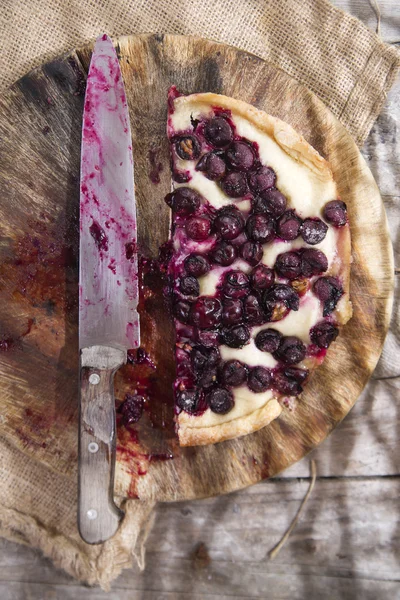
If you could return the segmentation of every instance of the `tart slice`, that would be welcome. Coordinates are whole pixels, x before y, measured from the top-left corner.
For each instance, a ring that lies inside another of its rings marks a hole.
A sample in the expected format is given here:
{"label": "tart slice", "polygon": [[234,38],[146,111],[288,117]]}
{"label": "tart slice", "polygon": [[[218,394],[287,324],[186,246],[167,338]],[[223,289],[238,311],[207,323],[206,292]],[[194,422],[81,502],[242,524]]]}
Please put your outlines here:
{"label": "tart slice", "polygon": [[350,255],[350,233],[345,204],[339,199],[328,163],[288,124],[241,101],[210,93],[181,96],[173,87],[169,93],[168,137],[170,141],[173,189],[165,198],[172,212],[171,234],[173,253],[168,272],[173,283],[173,309],[176,331],[176,419],[180,444],[185,446],[210,444],[251,433],[267,425],[299,396],[310,374],[324,359],[327,350],[351,315],[349,292]]}

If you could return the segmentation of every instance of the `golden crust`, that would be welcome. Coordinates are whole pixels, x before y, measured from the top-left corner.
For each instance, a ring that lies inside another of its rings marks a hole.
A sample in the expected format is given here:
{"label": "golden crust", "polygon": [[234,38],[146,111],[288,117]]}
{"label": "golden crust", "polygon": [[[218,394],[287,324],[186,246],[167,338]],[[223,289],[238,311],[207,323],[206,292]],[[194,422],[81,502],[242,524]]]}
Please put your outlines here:
{"label": "golden crust", "polygon": [[180,96],[174,100],[174,106],[177,111],[181,105],[190,104],[195,104],[209,106],[215,106],[230,110],[236,114],[246,119],[260,130],[272,137],[286,153],[290,155],[293,159],[303,164],[317,175],[320,179],[329,181],[333,179],[331,170],[327,161],[292,127],[287,123],[254,107],[245,102],[229,97],[212,93],[200,93],[186,96]]}
{"label": "golden crust", "polygon": [[[302,136],[287,123],[252,106],[242,101],[225,96],[211,93],[205,93],[179,97],[174,100],[175,111],[192,104],[198,107],[204,106],[204,108],[217,107],[230,110],[233,115],[238,115],[269,136],[293,159],[311,171],[321,182],[333,182],[332,172],[328,163]],[[179,443],[183,446],[205,445],[219,442],[249,434],[262,428],[278,417],[282,410],[277,398],[272,398],[262,407],[255,410],[251,413],[230,421],[215,424],[208,427],[189,427],[187,419],[177,418]],[[343,325],[352,317],[352,307],[349,297],[350,281],[351,246],[350,229],[347,224],[338,231],[338,251],[339,261],[334,261],[329,274],[340,278],[345,292],[336,309],[334,315],[339,325]],[[310,357],[303,362],[303,366],[310,370],[310,375],[320,364],[318,360]]]}
{"label": "golden crust", "polygon": [[282,410],[281,406],[276,398],[272,398],[262,407],[249,414],[228,422],[218,424],[208,427],[190,427],[186,423],[180,423],[179,415],[177,419],[178,425],[178,434],[180,445],[182,446],[205,445],[212,444],[234,438],[243,436],[258,430],[267,425],[279,416]]}

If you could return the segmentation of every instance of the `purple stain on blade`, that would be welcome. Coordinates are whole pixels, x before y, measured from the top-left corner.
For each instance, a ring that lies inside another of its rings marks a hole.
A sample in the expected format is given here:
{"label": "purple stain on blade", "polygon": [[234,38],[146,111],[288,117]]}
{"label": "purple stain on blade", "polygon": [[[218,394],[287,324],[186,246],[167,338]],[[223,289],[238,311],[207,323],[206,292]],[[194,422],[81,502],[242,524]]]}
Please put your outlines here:
{"label": "purple stain on blade", "polygon": [[97,221],[93,220],[93,221],[90,227],[90,233],[95,242],[97,247],[99,251],[103,251],[108,252],[108,238],[104,230]]}
{"label": "purple stain on blade", "polygon": [[126,256],[127,260],[132,261],[130,260],[134,259],[137,253],[137,243],[132,241],[125,244],[125,248]]}

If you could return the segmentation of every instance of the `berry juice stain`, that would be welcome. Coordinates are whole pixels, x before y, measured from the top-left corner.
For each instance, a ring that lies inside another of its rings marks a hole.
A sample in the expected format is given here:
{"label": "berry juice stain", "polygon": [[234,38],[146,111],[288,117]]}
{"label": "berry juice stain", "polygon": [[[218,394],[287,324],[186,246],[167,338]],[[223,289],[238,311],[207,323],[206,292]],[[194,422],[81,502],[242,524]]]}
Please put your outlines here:
{"label": "berry juice stain", "polygon": [[100,252],[104,251],[107,252],[108,250],[108,237],[104,230],[97,221],[93,220],[93,221],[89,229],[91,235],[95,242],[97,247]]}
{"label": "berry juice stain", "polygon": [[150,165],[149,179],[155,184],[160,184],[160,174],[163,170],[163,164],[158,159],[158,152],[154,149],[150,149],[148,153],[148,157]]}

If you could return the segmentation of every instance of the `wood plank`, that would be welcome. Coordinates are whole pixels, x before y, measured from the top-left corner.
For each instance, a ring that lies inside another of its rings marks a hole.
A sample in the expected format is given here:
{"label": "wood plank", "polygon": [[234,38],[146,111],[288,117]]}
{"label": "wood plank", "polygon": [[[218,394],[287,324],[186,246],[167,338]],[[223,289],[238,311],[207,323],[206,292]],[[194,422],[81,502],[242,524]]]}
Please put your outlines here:
{"label": "wood plank", "polygon": [[[107,596],[98,590],[85,588],[54,568],[33,550],[3,541],[0,546],[0,592],[2,600],[72,599],[91,600],[104,597],[114,600],[166,598],[265,598],[268,589],[274,598],[321,600],[330,589],[329,599],[382,600],[400,598],[400,570],[396,548],[398,536],[398,498],[400,490],[400,478],[318,479],[302,518],[287,544],[274,561],[267,560],[267,553],[281,537],[296,512],[308,486],[308,480],[271,481],[254,486],[245,491],[209,500],[158,505],[155,524],[147,545],[147,568],[142,574],[134,570],[125,571],[112,586],[111,594]],[[199,553],[199,543],[205,544]]]}
{"label": "wood plank", "polygon": [[[380,36],[382,40],[388,43],[400,42],[400,33],[399,29],[400,17],[400,4],[394,0],[377,0],[381,16],[381,26]],[[331,0],[333,5],[347,12],[361,20],[365,25],[375,32],[377,31],[377,15],[373,0]]]}

